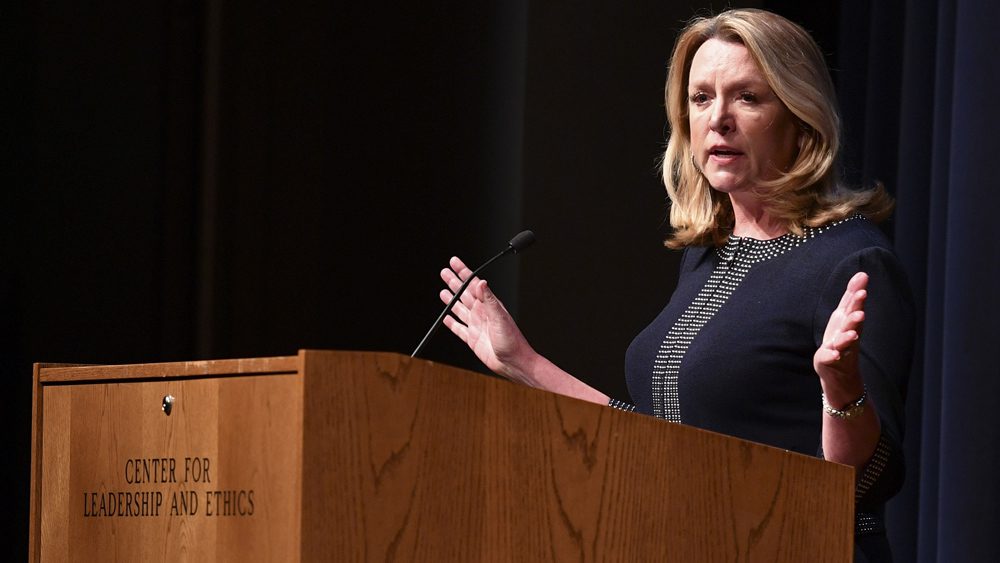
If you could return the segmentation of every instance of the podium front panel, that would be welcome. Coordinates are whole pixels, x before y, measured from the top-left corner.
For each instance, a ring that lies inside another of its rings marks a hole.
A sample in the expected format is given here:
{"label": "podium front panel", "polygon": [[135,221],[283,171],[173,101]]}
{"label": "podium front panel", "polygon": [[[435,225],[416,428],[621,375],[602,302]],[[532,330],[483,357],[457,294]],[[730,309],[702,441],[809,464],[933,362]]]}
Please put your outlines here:
{"label": "podium front panel", "polygon": [[44,423],[41,433],[39,556],[42,561],[277,561],[299,559],[302,379],[294,372],[262,375],[208,375],[191,377],[123,378],[44,385],[41,406]]}

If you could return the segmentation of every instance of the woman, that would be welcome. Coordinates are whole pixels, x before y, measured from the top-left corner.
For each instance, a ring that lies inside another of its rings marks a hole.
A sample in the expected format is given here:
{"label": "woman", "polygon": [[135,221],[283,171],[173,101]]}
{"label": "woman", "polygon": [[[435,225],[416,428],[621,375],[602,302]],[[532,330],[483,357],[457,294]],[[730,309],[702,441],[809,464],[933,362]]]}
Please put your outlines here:
{"label": "woman", "polygon": [[[839,120],[833,86],[819,48],[803,29],[773,13],[746,9],[695,20],[680,34],[673,52],[665,93],[671,134],[663,163],[663,179],[672,204],[670,218],[674,231],[666,246],[684,249],[678,285],[667,306],[635,339],[626,353],[626,378],[634,405],[614,400],[570,375],[533,350],[483,279],[474,281],[446,324],[490,369],[510,379],[558,393],[639,412],[825,458],[857,468],[856,560],[891,560],[882,517],[884,504],[902,485],[902,394],[912,352],[913,308],[904,275],[886,240],[872,223],[887,216],[893,204],[880,186],[866,191],[849,191],[840,184],[835,168],[839,139]],[[456,257],[441,274],[449,289],[440,293],[446,302],[471,271]]]}

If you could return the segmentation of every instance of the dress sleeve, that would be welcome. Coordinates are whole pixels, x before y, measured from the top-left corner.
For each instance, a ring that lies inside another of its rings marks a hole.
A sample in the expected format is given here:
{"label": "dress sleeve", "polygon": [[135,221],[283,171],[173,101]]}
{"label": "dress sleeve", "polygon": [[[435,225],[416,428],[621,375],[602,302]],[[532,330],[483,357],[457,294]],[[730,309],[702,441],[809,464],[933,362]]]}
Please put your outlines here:
{"label": "dress sleeve", "polygon": [[611,398],[608,405],[609,406],[616,409],[628,412],[637,412],[635,405],[617,399]]}
{"label": "dress sleeve", "polygon": [[913,351],[914,327],[914,304],[905,274],[897,258],[886,248],[873,247],[856,252],[844,258],[833,271],[821,296],[813,321],[816,346],[821,344],[827,322],[840,300],[850,278],[859,271],[869,275],[865,308],[865,320],[860,341],[859,367],[869,398],[869,405],[877,410],[881,426],[881,435],[872,457],[861,470],[856,489],[856,503],[859,511],[881,505],[899,491],[903,482],[905,470],[902,448],[905,415],[904,400]]}

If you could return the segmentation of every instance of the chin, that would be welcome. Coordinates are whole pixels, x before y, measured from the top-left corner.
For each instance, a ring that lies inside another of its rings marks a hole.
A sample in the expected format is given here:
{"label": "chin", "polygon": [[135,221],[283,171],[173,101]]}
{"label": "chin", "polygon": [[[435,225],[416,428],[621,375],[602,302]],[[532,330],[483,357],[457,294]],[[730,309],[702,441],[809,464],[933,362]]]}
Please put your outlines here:
{"label": "chin", "polygon": [[747,187],[741,178],[735,178],[729,175],[705,175],[706,178],[713,189],[723,193],[732,193],[742,191]]}

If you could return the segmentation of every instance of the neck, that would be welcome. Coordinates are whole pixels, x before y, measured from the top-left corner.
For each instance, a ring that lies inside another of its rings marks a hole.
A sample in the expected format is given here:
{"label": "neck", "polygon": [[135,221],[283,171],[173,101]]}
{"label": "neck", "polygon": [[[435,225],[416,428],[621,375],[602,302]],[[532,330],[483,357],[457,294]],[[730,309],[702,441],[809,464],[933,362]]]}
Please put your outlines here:
{"label": "neck", "polygon": [[778,221],[769,214],[765,208],[752,194],[742,193],[731,193],[730,197],[733,208],[735,222],[733,234],[742,237],[749,237],[764,240],[775,238],[786,234],[788,230],[782,221]]}

